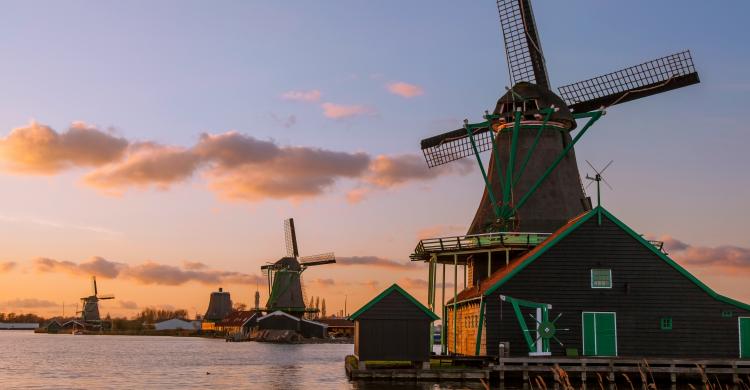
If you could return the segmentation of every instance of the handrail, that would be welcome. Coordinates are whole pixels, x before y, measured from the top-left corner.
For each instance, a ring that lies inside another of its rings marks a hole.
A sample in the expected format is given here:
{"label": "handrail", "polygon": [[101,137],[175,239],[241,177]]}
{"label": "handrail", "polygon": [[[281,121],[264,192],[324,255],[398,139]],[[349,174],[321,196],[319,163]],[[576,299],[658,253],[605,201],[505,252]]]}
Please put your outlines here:
{"label": "handrail", "polygon": [[520,246],[529,247],[538,245],[549,237],[552,233],[524,232],[496,232],[459,236],[429,238],[420,240],[414,251],[414,255],[422,255],[437,252],[446,252],[498,246],[503,246],[507,247],[512,246],[516,247]]}

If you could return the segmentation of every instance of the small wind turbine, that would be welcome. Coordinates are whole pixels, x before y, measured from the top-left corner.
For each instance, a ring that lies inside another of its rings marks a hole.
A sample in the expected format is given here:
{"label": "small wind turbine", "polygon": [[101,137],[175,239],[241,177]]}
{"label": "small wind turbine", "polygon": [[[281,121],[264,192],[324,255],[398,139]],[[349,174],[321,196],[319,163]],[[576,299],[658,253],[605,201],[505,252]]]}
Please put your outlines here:
{"label": "small wind turbine", "polygon": [[600,187],[600,183],[603,182],[612,190],[613,190],[612,186],[604,179],[603,174],[606,169],[610,167],[614,160],[612,160],[600,171],[595,168],[587,159],[586,162],[596,173],[593,178],[587,174],[586,179],[591,181],[586,187],[587,190],[589,186],[595,182],[597,183],[597,206],[601,205]]}

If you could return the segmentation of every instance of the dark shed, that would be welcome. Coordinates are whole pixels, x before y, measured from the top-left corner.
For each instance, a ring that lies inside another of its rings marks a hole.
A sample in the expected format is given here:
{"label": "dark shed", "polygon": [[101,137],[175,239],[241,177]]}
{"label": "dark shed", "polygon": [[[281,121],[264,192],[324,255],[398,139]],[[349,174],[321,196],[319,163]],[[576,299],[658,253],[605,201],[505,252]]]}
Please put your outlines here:
{"label": "dark shed", "polygon": [[309,320],[305,319],[300,319],[300,333],[306,338],[320,338],[322,339],[327,337],[327,324]]}
{"label": "dark shed", "polygon": [[360,365],[369,360],[390,360],[420,362],[429,364],[432,341],[430,326],[438,317],[395,283],[349,317],[355,324],[354,353],[360,361]]}
{"label": "dark shed", "polygon": [[275,311],[257,319],[257,323],[260,330],[289,330],[299,332],[300,330],[300,319],[282,311]]}

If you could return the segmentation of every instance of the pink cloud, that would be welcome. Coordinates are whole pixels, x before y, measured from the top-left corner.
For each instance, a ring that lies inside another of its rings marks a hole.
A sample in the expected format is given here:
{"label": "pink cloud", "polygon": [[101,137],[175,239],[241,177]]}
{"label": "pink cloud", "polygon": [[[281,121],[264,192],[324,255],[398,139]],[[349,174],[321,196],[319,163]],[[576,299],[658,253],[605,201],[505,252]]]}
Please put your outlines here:
{"label": "pink cloud", "polygon": [[318,89],[304,91],[296,90],[288,91],[282,94],[281,98],[285,100],[305,102],[309,103],[318,102],[321,98],[322,94]]}
{"label": "pink cloud", "polygon": [[369,115],[374,114],[374,110],[368,107],[361,105],[343,105],[327,102],[321,105],[324,111],[324,116],[334,119],[339,119],[356,116],[365,115]]}
{"label": "pink cloud", "polygon": [[695,246],[684,242],[670,236],[664,236],[660,240],[664,242],[664,247],[676,261],[684,265],[706,268],[717,269],[721,269],[727,272],[747,274],[750,273],[750,248],[730,245],[722,245],[714,247],[702,246]]}
{"label": "pink cloud", "polygon": [[412,84],[404,82],[392,82],[386,86],[389,92],[396,95],[406,98],[411,98],[425,94],[422,87]]}

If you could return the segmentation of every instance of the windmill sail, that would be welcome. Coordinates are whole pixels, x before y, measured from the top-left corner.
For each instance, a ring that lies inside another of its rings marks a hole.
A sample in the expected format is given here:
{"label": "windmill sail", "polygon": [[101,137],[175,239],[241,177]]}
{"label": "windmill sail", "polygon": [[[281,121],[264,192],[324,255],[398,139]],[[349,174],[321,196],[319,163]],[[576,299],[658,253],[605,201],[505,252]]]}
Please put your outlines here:
{"label": "windmill sail", "polygon": [[298,248],[297,244],[296,235],[293,218],[290,218],[284,221],[285,233],[285,239],[287,255],[289,257],[298,257]]}
{"label": "windmill sail", "polygon": [[600,108],[626,102],[690,85],[700,82],[689,51],[683,51],[614,72],[565,86],[559,88],[560,95],[574,112],[586,112]]}
{"label": "windmill sail", "polygon": [[500,18],[506,52],[506,56],[511,78],[511,85],[524,81],[530,82],[549,89],[549,80],[531,5],[529,0],[497,0],[497,6]]}
{"label": "windmill sail", "polygon": [[[474,154],[473,148],[466,129],[462,128],[421,140],[421,147],[427,163],[430,168],[448,163]],[[472,134],[476,146],[479,152],[490,150],[492,148],[491,133],[488,126],[484,128],[475,129]]]}
{"label": "windmill sail", "polygon": [[325,253],[321,254],[300,257],[300,266],[306,267],[327,264],[334,263],[336,262],[334,253]]}

